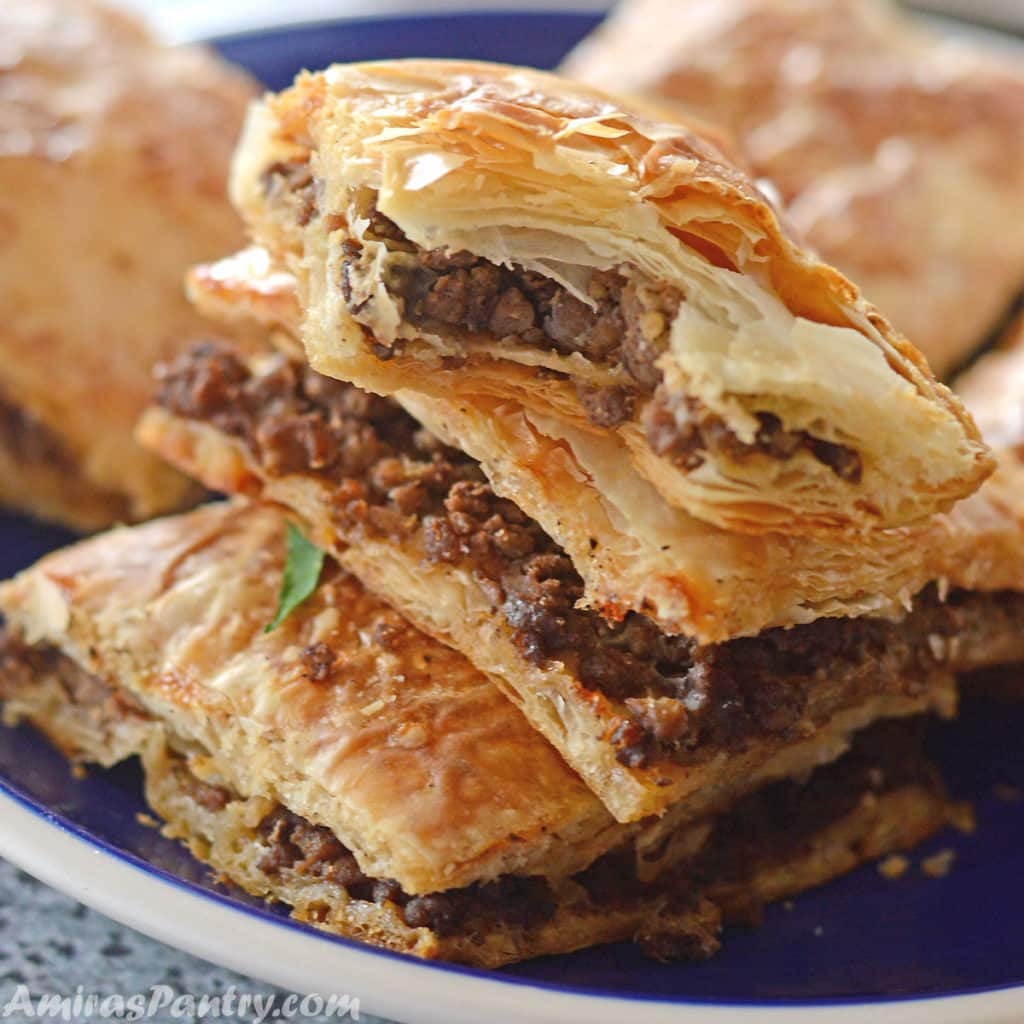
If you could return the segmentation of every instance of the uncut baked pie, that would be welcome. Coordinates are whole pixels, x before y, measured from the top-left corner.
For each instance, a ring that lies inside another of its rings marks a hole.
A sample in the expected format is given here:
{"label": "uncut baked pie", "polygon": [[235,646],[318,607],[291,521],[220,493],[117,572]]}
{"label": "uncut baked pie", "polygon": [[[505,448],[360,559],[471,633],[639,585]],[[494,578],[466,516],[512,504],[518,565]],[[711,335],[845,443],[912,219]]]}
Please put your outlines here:
{"label": "uncut baked pie", "polygon": [[285,555],[285,519],[280,510],[235,502],[111,532],[51,555],[0,588],[0,606],[8,621],[0,640],[0,693],[6,722],[30,719],[76,760],[110,764],[132,754],[142,755],[148,800],[175,835],[226,878],[252,893],[285,902],[299,918],[331,931],[420,956],[489,966],[634,936],[655,956],[702,957],[715,951],[722,918],[748,917],[765,902],[801,891],[886,852],[908,847],[960,815],[919,750],[916,724],[864,733],[844,759],[800,781],[780,782],[695,821],[619,826],[512,704],[461,656],[420,633],[335,566],[328,564],[314,595],[270,634]]}
{"label": "uncut baked pie", "polygon": [[821,255],[848,275],[924,353],[936,374],[948,375],[994,330],[1024,286],[1024,75],[1017,55],[975,42],[965,33],[954,39],[930,31],[883,0],[626,0],[563,62],[562,73],[600,87],[644,96],[720,126],[738,140],[757,174],[773,181],[795,226]]}
{"label": "uncut baked pie", "polygon": [[190,263],[216,257],[242,240],[241,224],[224,193],[231,151],[255,84],[200,48],[161,46],[134,18],[88,0],[5,0],[0,6],[0,282],[0,503],[84,530],[146,517],[197,499],[196,486],[130,440],[131,429],[147,398],[152,365],[177,353],[201,327],[182,292],[180,276]]}

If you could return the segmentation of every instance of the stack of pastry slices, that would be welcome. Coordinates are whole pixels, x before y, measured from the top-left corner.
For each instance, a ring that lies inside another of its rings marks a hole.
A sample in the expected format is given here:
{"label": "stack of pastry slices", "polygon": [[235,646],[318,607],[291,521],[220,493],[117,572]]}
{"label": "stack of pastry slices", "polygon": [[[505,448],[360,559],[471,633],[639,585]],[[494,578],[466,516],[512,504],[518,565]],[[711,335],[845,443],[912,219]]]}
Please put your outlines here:
{"label": "stack of pastry slices", "polygon": [[197,855],[244,889],[289,904],[303,921],[392,949],[486,966],[633,937],[656,957],[702,957],[717,949],[722,924],[934,833],[957,813],[919,747],[921,716],[955,714],[958,675],[1024,659],[1021,469],[1012,446],[993,456],[962,404],[846,278],[799,247],[770,203],[706,130],[543,73],[491,65],[420,61],[331,67],[254,106],[236,156],[231,189],[254,246],[189,274],[192,301],[214,324],[260,326],[267,350],[253,355],[210,340],[160,369],[156,399],[138,427],[142,443],[230,501],[90,540],[50,556],[0,589],[7,629],[0,657],[7,716],[34,720],[73,757],[104,763],[141,753],[150,804]]}

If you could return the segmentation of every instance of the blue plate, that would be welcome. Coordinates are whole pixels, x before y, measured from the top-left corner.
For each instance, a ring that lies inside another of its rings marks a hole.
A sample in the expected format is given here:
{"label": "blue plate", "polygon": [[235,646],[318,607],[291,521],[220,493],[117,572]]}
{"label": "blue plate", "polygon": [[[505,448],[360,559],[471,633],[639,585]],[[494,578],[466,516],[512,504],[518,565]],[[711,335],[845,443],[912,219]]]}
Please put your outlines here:
{"label": "blue plate", "polygon": [[[791,908],[771,907],[761,928],[728,933],[722,954],[706,964],[665,966],[645,961],[631,946],[616,946],[525,963],[496,973],[498,977],[594,995],[729,1006],[832,1005],[968,993],[1024,985],[1024,887],[1020,883],[1020,850],[1024,848],[1024,805],[997,799],[993,788],[1000,784],[1024,788],[1024,759],[1020,755],[1024,707],[1005,707],[978,700],[968,703],[958,723],[935,726],[930,742],[955,794],[976,804],[979,831],[970,838],[949,832],[925,846],[915,860],[945,847],[958,853],[953,871],[945,879],[926,879],[916,867],[898,882],[884,881],[871,866],[797,900]],[[477,58],[549,67],[597,21],[589,15],[521,13],[357,20],[254,33],[220,40],[220,50],[276,90],[289,82],[297,70],[347,60],[417,56]],[[210,883],[206,870],[179,847],[136,822],[143,807],[138,769],[132,764],[74,780],[61,757],[29,729],[0,730],[0,789],[21,804],[158,874],[170,874],[190,888],[236,902],[271,921],[282,921],[278,912]],[[69,538],[65,532],[0,515],[0,573],[8,575]]]}

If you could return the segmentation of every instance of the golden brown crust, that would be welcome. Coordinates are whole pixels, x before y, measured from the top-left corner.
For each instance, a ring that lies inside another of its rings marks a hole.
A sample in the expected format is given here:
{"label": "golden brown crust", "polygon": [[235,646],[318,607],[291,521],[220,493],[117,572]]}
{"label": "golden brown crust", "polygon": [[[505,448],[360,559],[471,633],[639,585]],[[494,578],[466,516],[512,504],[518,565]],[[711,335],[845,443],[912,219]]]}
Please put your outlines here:
{"label": "golden brown crust", "polygon": [[[917,845],[949,822],[953,810],[941,791],[923,782],[909,783],[877,796],[869,792],[848,811],[809,835],[804,845],[781,856],[768,851],[737,876],[714,880],[690,894],[659,891],[609,901],[595,898],[572,878],[553,887],[554,915],[542,924],[524,930],[498,920],[468,920],[458,934],[444,936],[425,928],[409,928],[394,904],[371,905],[359,900],[342,900],[328,888],[268,877],[256,864],[253,829],[244,825],[245,808],[231,806],[235,814],[205,814],[190,801],[181,799],[180,785],[156,752],[145,758],[148,801],[168,822],[164,833],[186,841],[193,853],[251,893],[292,905],[294,917],[330,931],[429,959],[442,959],[491,968],[528,958],[568,952],[598,944],[647,937],[676,938],[678,955],[685,955],[685,942],[702,940],[703,948],[694,948],[692,956],[700,960],[716,949],[721,910],[731,920],[744,920],[770,902],[793,896],[840,876],[864,862]],[[777,837],[767,832],[766,845]]]}
{"label": "golden brown crust", "polygon": [[[581,433],[570,433],[551,421],[539,421],[506,406],[427,399],[406,392],[398,396],[404,405],[437,435],[480,459],[496,490],[515,501],[563,546],[586,581],[589,601],[612,617],[634,607],[653,617],[669,632],[682,632],[708,643],[828,617],[894,614],[931,580],[969,589],[1024,590],[1024,507],[1018,497],[1024,484],[1024,467],[1011,453],[1002,453],[996,474],[977,492],[923,524],[878,531],[838,541],[780,534],[749,536],[716,529],[666,507],[640,477],[623,468],[622,449]],[[561,514],[564,508],[578,510],[572,517]]]}
{"label": "golden brown crust", "polygon": [[211,263],[201,263],[189,268],[185,278],[186,294],[197,312],[212,323],[231,329],[234,336],[241,336],[249,340],[253,349],[257,351],[265,347],[268,339],[297,359],[304,358],[304,351],[296,336],[299,318],[294,276],[273,266],[266,249],[251,247]]}
{"label": "golden brown crust", "polygon": [[254,87],[248,79],[198,48],[161,48],[134,20],[87,0],[8,0],[0,10],[0,32],[4,38],[3,101],[0,110],[0,385],[6,399],[49,430],[64,448],[79,480],[73,493],[61,488],[51,470],[22,461],[5,480],[0,500],[84,529],[151,515],[196,499],[193,485],[126,439],[146,399],[152,365],[208,329],[184,300],[180,280],[187,266],[239,244],[242,229],[224,194],[231,148]]}
{"label": "golden brown crust", "polygon": [[[413,61],[336,67],[299,78],[293,88],[254,109],[236,159],[232,194],[259,241],[297,272],[304,311],[303,339],[314,367],[384,394],[412,388],[435,398],[506,400],[599,436],[618,435],[636,470],[669,502],[711,522],[754,533],[781,527],[802,534],[910,522],[972,491],[992,468],[974,427],[956,399],[936,383],[919,353],[861,298],[849,280],[796,246],[767,200],[710,140],[689,124],[538,72],[480,64]],[[658,362],[681,429],[687,400],[697,401],[751,444],[761,415],[776,416],[788,431],[803,431],[856,452],[862,467],[853,483],[804,451],[787,459],[710,450],[685,471],[653,448],[641,428],[639,407],[619,428],[597,427],[589,420],[575,385],[604,380],[608,373],[581,355],[542,354],[492,339],[458,370],[444,370],[445,337],[405,323],[383,280],[380,243],[369,237],[361,211],[367,192],[410,241],[423,248],[465,250],[498,264],[521,266],[579,289],[589,271],[621,268],[684,296]],[[306,161],[316,198],[298,206],[274,174]],[[358,309],[345,294],[345,243],[362,245]],[[392,359],[380,360],[363,333],[368,325],[378,346],[396,346]],[[568,379],[537,373],[538,362]]]}
{"label": "golden brown crust", "polygon": [[644,95],[720,124],[740,141],[756,172],[775,183],[795,225],[821,254],[853,279],[923,351],[938,374],[948,373],[982,340],[1024,282],[1024,232],[1015,216],[1024,180],[1024,74],[994,51],[933,37],[889,4],[872,0],[701,0],[680,5],[667,0],[628,0],[563,63],[564,73],[597,86]]}
{"label": "golden brown crust", "polygon": [[[397,879],[410,893],[435,891],[510,872],[567,874],[584,866],[624,835],[595,799],[498,690],[460,655],[419,633],[345,574],[334,573],[297,614],[268,635],[263,632],[274,613],[284,554],[284,517],[270,509],[227,503],[102,536],[53,554],[0,589],[0,605],[10,625],[30,643],[51,643],[95,675],[123,688],[183,738],[199,742],[215,756],[235,788],[245,795],[271,796],[338,834],[370,875]],[[334,659],[326,679],[316,680],[302,652],[322,642]]]}

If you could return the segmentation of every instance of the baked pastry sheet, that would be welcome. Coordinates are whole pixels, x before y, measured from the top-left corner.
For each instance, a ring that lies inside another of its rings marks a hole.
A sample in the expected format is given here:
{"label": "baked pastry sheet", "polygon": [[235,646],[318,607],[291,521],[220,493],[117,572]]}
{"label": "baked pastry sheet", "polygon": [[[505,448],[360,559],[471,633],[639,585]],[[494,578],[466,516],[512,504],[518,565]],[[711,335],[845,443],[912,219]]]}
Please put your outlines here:
{"label": "baked pastry sheet", "polygon": [[27,644],[48,647],[127,698],[139,713],[164,724],[187,750],[202,750],[232,788],[245,795],[273,798],[336,834],[370,875],[397,880],[409,893],[431,892],[513,872],[569,873],[589,863],[623,833],[561,759],[490,682],[457,653],[427,638],[343,572],[331,568],[299,614],[266,634],[275,611],[285,555],[285,517],[277,511],[240,503],[220,503],[180,516],[116,530],[54,553],[0,588],[0,604],[9,632]]}
{"label": "baked pastry sheet", "polygon": [[[710,525],[668,504],[631,465],[624,445],[611,436],[573,429],[553,416],[536,414],[514,403],[480,397],[430,397],[421,391],[403,390],[395,398],[438,437],[478,462],[497,493],[515,503],[567,553],[585,583],[580,603],[615,621],[638,610],[670,634],[684,633],[706,644],[831,617],[898,615],[930,581],[946,579],[951,587],[1022,589],[1024,568],[1017,551],[1021,526],[1015,494],[1024,484],[1024,472],[1016,458],[1002,457],[992,480],[949,512],[919,524],[834,538],[797,536],[787,531],[760,536],[738,533]],[[302,361],[300,300],[297,287],[264,249],[257,247],[189,272],[189,293],[196,307],[217,323],[226,322],[264,336],[294,359]]]}
{"label": "baked pastry sheet", "polygon": [[841,269],[920,348],[937,374],[944,377],[960,365],[995,327],[1024,285],[1024,231],[1019,214],[1024,178],[1024,80],[1019,61],[982,42],[936,34],[891,4],[874,0],[699,0],[680,5],[669,0],[627,0],[563,62],[563,73],[599,87],[645,96],[720,126],[736,138],[756,174],[773,182],[795,227],[826,260]]}

